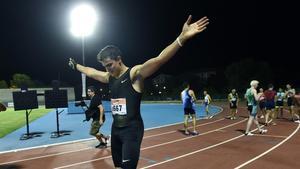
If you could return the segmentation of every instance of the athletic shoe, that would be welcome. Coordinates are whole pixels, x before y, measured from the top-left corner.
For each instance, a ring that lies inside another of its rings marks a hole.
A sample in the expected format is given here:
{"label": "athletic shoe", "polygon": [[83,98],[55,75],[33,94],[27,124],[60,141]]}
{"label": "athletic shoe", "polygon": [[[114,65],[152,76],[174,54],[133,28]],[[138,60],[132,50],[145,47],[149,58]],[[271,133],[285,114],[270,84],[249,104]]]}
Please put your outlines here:
{"label": "athletic shoe", "polygon": [[106,142],[107,146],[111,146],[111,136],[109,134],[106,139]]}
{"label": "athletic shoe", "polygon": [[255,135],[250,132],[246,133],[245,132],[245,136],[252,136]]}
{"label": "athletic shoe", "polygon": [[268,133],[266,132],[269,130],[265,129],[261,129],[260,134]]}
{"label": "athletic shoe", "polygon": [[200,134],[196,131],[194,131],[190,133],[194,136],[197,135],[198,135]]}
{"label": "athletic shoe", "polygon": [[293,121],[296,123],[300,123],[300,120],[295,120],[297,121]]}
{"label": "athletic shoe", "polygon": [[107,144],[105,143],[101,143],[96,146],[94,147],[97,148],[107,148]]}
{"label": "athletic shoe", "polygon": [[213,116],[212,114],[209,118],[209,119],[213,118]]}
{"label": "athletic shoe", "polygon": [[187,131],[185,131],[184,133],[185,135],[189,135],[191,134]]}

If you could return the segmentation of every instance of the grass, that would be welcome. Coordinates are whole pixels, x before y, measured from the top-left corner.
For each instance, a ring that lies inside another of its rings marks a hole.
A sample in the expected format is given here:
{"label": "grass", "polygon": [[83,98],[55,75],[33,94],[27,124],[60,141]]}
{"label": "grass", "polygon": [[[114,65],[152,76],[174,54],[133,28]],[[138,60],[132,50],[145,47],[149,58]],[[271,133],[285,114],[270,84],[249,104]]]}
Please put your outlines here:
{"label": "grass", "polygon": [[[26,125],[26,115],[25,111],[14,111],[14,109],[12,108],[8,108],[6,111],[2,112],[0,112],[0,138],[1,138],[14,131]],[[52,111],[52,109],[46,109],[42,106],[37,109],[32,110],[29,116],[29,122],[31,122],[39,118]]]}

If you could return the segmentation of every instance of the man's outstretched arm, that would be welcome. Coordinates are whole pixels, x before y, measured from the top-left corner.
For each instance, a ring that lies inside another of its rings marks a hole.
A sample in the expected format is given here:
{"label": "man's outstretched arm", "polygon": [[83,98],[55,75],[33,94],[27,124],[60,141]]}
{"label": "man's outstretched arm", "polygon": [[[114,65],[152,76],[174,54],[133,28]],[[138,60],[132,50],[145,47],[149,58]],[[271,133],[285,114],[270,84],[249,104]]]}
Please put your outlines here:
{"label": "man's outstretched arm", "polygon": [[197,21],[193,23],[191,23],[192,16],[190,15],[187,20],[184,24],[181,33],[176,40],[164,49],[160,54],[160,55],[147,61],[143,64],[141,65],[137,65],[136,70],[136,74],[140,75],[142,78],[146,78],[150,76],[154,73],[164,64],[174,56],[175,54],[179,49],[179,48],[183,46],[187,40],[191,38],[197,34],[205,30],[208,23],[208,18],[204,17]]}
{"label": "man's outstretched arm", "polygon": [[69,58],[69,65],[72,69],[77,70],[82,73],[86,74],[86,76],[87,76],[103,83],[108,83],[108,80],[109,76],[108,72],[100,71],[90,67],[86,67],[82,65],[78,64],[77,64],[75,60],[71,58]]}

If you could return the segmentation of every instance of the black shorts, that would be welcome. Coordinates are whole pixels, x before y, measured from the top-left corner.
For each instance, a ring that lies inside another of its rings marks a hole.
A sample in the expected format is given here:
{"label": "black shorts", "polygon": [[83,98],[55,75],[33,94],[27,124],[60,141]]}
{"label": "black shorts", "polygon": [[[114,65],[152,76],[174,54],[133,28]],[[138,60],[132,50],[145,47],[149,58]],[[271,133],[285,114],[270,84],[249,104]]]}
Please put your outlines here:
{"label": "black shorts", "polygon": [[274,100],[268,100],[265,102],[265,106],[267,110],[271,110],[275,108],[275,104]]}
{"label": "black shorts", "polygon": [[235,101],[233,101],[230,103],[229,104],[230,109],[236,109],[237,107],[237,102]]}
{"label": "black shorts", "polygon": [[122,127],[116,127],[112,126],[111,141],[111,146],[112,156],[115,167],[119,167],[123,169],[135,169],[137,166],[140,154],[140,149],[142,140],[144,133],[144,126],[142,121],[131,124],[130,126]]}
{"label": "black shorts", "polygon": [[252,105],[247,105],[247,109],[251,114],[253,107]]}
{"label": "black shorts", "polygon": [[276,101],[276,106],[281,107],[283,106],[283,101]]}
{"label": "black shorts", "polygon": [[287,103],[288,107],[293,106],[294,106],[294,103],[292,98],[290,96],[287,100]]}
{"label": "black shorts", "polygon": [[195,114],[195,110],[192,108],[184,108],[184,115],[194,115]]}
{"label": "black shorts", "polygon": [[265,101],[261,101],[260,103],[259,101],[259,107],[261,110],[266,108],[266,102]]}

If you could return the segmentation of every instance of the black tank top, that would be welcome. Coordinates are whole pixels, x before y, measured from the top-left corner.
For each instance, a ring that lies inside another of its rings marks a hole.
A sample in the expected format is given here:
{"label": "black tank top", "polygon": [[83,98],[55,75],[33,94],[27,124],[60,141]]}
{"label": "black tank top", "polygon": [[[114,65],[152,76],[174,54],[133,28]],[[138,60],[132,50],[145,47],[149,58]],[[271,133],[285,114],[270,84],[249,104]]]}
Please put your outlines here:
{"label": "black tank top", "polygon": [[140,106],[142,94],[135,91],[132,85],[132,82],[130,78],[130,72],[131,68],[129,68],[121,77],[117,78],[115,78],[111,76],[109,78],[109,88],[111,92],[111,108],[113,116],[113,126],[116,127],[124,127],[134,123],[141,122],[142,122],[142,120],[140,112]]}

